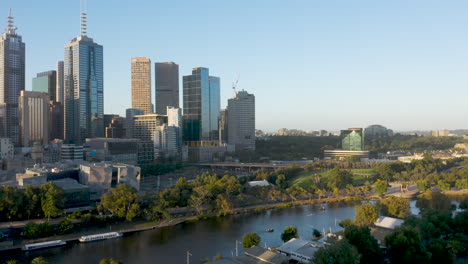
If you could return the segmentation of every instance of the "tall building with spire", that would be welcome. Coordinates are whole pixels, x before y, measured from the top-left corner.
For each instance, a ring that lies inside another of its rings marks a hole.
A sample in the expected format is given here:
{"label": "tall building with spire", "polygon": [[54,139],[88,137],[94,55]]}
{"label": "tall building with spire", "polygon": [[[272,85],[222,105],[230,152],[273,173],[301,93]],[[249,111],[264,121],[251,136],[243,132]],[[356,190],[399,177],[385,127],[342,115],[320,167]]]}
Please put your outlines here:
{"label": "tall building with spire", "polygon": [[137,109],[143,110],[145,115],[152,113],[151,94],[151,62],[149,58],[141,57],[136,57],[131,59],[131,76],[132,104],[132,108]]}
{"label": "tall building with spire", "polygon": [[73,39],[69,43],[65,45],[64,62],[64,114],[65,138],[66,142],[82,145],[86,138],[104,137],[104,106],[103,91],[104,87],[103,76],[103,47],[93,41],[93,39],[87,36],[87,21],[86,12],[81,12],[81,35]]}
{"label": "tall building with spire", "polygon": [[17,28],[14,25],[13,17],[12,17],[10,8],[7,27],[5,31],[0,37],[0,137],[5,137],[10,138],[15,145],[19,145],[20,141],[20,128],[18,120],[19,116],[18,105],[18,100],[21,91],[25,89],[25,44],[22,40],[22,37],[16,33]]}

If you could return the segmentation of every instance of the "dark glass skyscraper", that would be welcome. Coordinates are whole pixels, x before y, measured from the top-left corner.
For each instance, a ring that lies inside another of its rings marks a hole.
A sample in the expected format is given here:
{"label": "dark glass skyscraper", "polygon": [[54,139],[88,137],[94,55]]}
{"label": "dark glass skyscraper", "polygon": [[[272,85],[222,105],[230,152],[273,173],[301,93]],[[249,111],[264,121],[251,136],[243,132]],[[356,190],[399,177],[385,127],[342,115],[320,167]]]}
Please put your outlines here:
{"label": "dark glass skyscraper", "polygon": [[219,77],[209,76],[209,69],[207,68],[198,67],[192,70],[192,75],[183,76],[183,87],[184,91],[183,96],[184,111],[183,118],[184,141],[219,141],[219,136],[218,129],[220,113],[220,81]]}
{"label": "dark glass skyscraper", "polygon": [[17,28],[13,25],[13,19],[10,9],[10,14],[8,18],[8,24],[5,32],[0,37],[0,137],[9,137],[15,145],[19,145],[20,135],[18,104],[18,100],[21,91],[25,89],[25,44],[22,40],[22,37],[16,33]]}
{"label": "dark glass skyscraper", "polygon": [[167,114],[167,106],[172,107],[179,108],[179,66],[173,62],[164,62],[162,63],[155,63],[155,88],[156,114],[165,115]]}
{"label": "dark glass skyscraper", "polygon": [[85,140],[85,138],[104,137],[104,132],[103,111],[104,107],[103,92],[103,47],[95,42],[86,35],[86,29],[82,30],[81,36],[73,39],[69,44],[65,45],[64,66],[64,113],[65,137],[66,141],[81,145]]}

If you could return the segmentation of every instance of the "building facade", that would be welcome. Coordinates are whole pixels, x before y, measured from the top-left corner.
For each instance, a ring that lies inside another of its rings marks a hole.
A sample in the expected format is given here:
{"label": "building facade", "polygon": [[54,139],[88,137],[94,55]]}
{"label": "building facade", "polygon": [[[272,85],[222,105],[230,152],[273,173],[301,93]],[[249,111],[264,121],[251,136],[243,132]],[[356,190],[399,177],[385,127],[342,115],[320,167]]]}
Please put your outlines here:
{"label": "building facade", "polygon": [[145,114],[152,114],[151,91],[151,63],[150,59],[143,57],[136,57],[131,59],[131,77],[132,99],[132,108],[137,109],[143,110]]}
{"label": "building facade", "polygon": [[181,134],[181,128],[177,126],[172,126],[162,125],[164,126],[159,126],[156,130],[153,135],[155,157],[179,157],[181,153],[182,146],[182,142],[180,132]]}
{"label": "building facade", "polygon": [[227,109],[222,109],[220,113],[219,130],[219,140],[220,144],[229,142],[228,141],[228,114]]}
{"label": "building facade", "polygon": [[8,24],[6,30],[0,37],[0,137],[6,137],[11,138],[14,145],[20,145],[20,128],[18,120],[19,116],[18,105],[18,99],[22,90],[25,90],[25,44],[22,40],[22,37],[16,33],[17,28],[13,25],[13,19],[10,9],[10,14],[8,18]]}
{"label": "building facade", "polygon": [[219,136],[218,127],[220,111],[220,81],[219,77],[209,76],[209,68],[197,67],[199,68],[193,68],[192,75],[183,76],[183,90],[184,88],[183,101],[184,106],[183,133],[184,141],[219,141]]}
{"label": "building facade", "polygon": [[106,128],[105,135],[106,138],[124,138],[126,134],[126,131],[124,127],[124,119],[121,117],[116,117],[118,118],[114,118],[111,122]]}
{"label": "building facade", "polygon": [[126,130],[126,137],[129,138],[134,138],[134,117],[138,115],[144,115],[144,111],[139,109],[129,108],[130,109],[126,109],[126,115],[125,122],[124,126]]}
{"label": "building facade", "polygon": [[255,96],[244,91],[240,91],[236,93],[234,98],[228,100],[227,112],[228,120],[227,128],[228,130],[227,136],[228,140],[228,144],[235,146],[236,150],[246,149],[255,150]]}
{"label": "building facade", "polygon": [[133,137],[145,141],[153,141],[153,137],[154,133],[158,128],[158,127],[164,125],[162,124],[167,124],[167,116],[163,115],[152,114],[146,115],[135,116],[133,120],[134,120],[134,126]]}
{"label": "building facade", "polygon": [[164,62],[160,63],[155,63],[155,95],[156,107],[155,114],[166,115],[167,113],[167,107],[179,108],[179,65],[172,62]]}
{"label": "building facade", "polygon": [[14,146],[11,139],[9,138],[0,138],[0,160],[13,158],[14,154]]}
{"label": "building facade", "polygon": [[57,75],[56,71],[49,71],[45,72],[42,72],[37,74],[37,75],[32,81],[32,91],[39,92],[48,93],[50,100],[55,102],[56,100],[56,90]]}
{"label": "building facade", "polygon": [[49,104],[49,131],[50,135],[49,138],[50,140],[59,139],[63,140],[64,138],[64,111],[62,103],[58,102],[50,101]]}
{"label": "building facade", "polygon": [[85,138],[100,137],[104,137],[104,126],[103,122],[104,110],[104,103],[103,92],[104,88],[103,69],[103,47],[96,43],[83,32],[82,35],[73,39],[69,44],[65,45],[64,64],[64,114],[65,138],[66,142],[80,145],[84,143]]}
{"label": "building facade", "polygon": [[364,150],[364,136],[363,129],[361,128],[350,128],[347,130],[341,130],[341,137],[342,149],[345,150],[356,151],[360,151]]}
{"label": "building facade", "polygon": [[25,147],[31,147],[36,140],[46,145],[49,141],[49,96],[47,93],[39,92],[26,91],[22,90],[19,98],[20,128],[21,145]]}
{"label": "building facade", "polygon": [[63,61],[59,61],[57,62],[56,77],[56,102],[64,103],[64,63]]}

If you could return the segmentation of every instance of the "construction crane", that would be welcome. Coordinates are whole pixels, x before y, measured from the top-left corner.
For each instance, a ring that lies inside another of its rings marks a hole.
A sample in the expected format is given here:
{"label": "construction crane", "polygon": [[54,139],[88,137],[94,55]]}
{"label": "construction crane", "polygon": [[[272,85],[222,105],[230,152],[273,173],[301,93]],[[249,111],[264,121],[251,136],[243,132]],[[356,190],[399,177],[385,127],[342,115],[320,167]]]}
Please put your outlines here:
{"label": "construction crane", "polygon": [[237,96],[236,95],[236,89],[239,81],[240,75],[238,74],[235,80],[232,84],[233,93],[233,97]]}

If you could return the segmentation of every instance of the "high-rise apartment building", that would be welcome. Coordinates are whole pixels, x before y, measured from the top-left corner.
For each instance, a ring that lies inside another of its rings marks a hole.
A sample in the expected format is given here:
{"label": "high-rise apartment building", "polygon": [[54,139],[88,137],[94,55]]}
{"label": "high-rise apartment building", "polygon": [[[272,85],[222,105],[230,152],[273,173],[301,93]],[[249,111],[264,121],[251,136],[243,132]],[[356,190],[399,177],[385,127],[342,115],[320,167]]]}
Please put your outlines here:
{"label": "high-rise apartment building", "polygon": [[361,128],[350,128],[347,130],[341,130],[341,136],[342,148],[343,150],[358,151],[362,151],[364,148],[364,136],[363,129]]}
{"label": "high-rise apartment building", "polygon": [[75,38],[65,45],[64,64],[64,102],[65,138],[66,142],[80,145],[84,143],[85,138],[104,137],[103,111],[104,105],[103,91],[104,87],[103,70],[103,47],[93,41],[94,40],[86,35],[86,14],[82,12],[82,28],[81,35]]}
{"label": "high-rise apartment building", "polygon": [[228,100],[227,113],[228,118],[227,131],[228,144],[235,145],[236,150],[246,149],[255,150],[255,96],[244,91],[240,91],[236,93],[234,98]]}
{"label": "high-rise apartment building", "polygon": [[167,114],[167,107],[179,108],[179,65],[172,62],[164,62],[160,63],[155,63],[155,95],[156,107],[155,114],[165,115]]}
{"label": "high-rise apartment building", "polygon": [[10,8],[10,13],[6,30],[0,37],[0,137],[6,137],[11,139],[14,145],[19,145],[20,141],[20,129],[18,119],[18,99],[22,90],[25,90],[25,44],[22,40],[22,37],[16,33],[17,28],[14,25]]}
{"label": "high-rise apartment building", "polygon": [[183,98],[184,111],[183,120],[183,136],[185,141],[218,141],[219,139],[218,125],[220,112],[220,81],[219,77],[209,76],[209,68],[197,67],[199,68],[193,68],[192,75],[183,76],[183,87],[184,91]]}
{"label": "high-rise apartment building", "polygon": [[47,93],[27,91],[21,91],[19,99],[20,127],[20,131],[21,145],[25,147],[31,147],[36,140],[46,145],[49,141],[49,96]]}
{"label": "high-rise apartment building", "polygon": [[151,93],[151,63],[150,59],[143,57],[136,57],[131,59],[131,77],[132,99],[132,108],[137,109],[143,110],[145,114],[152,114]]}
{"label": "high-rise apartment building", "polygon": [[46,72],[42,72],[37,74],[37,75],[32,81],[32,91],[39,92],[48,93],[50,100],[56,102],[56,89],[57,75],[56,71],[48,71]]}
{"label": "high-rise apartment building", "polygon": [[64,63],[63,61],[59,61],[57,62],[56,77],[56,94],[55,99],[56,97],[56,102],[63,104],[64,100]]}

